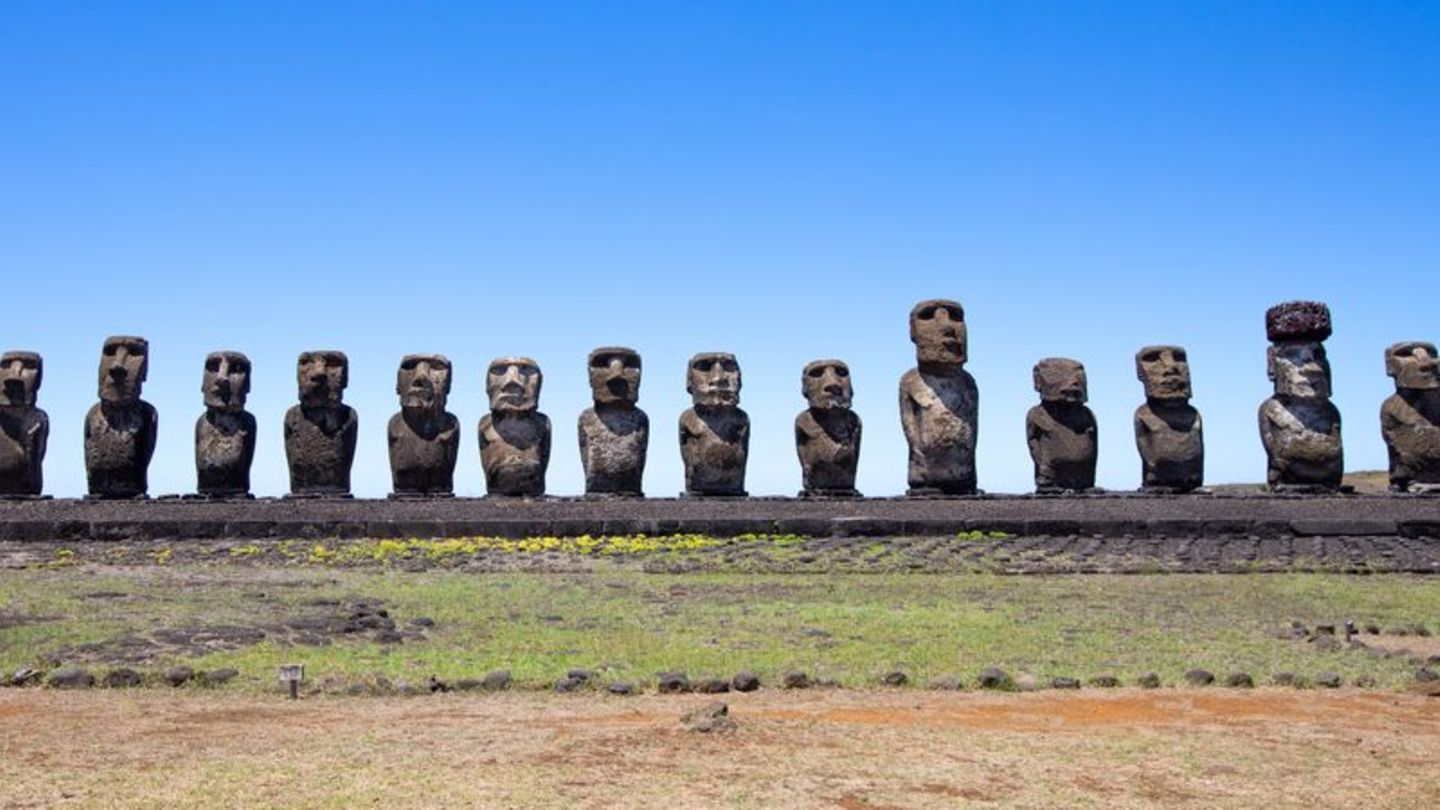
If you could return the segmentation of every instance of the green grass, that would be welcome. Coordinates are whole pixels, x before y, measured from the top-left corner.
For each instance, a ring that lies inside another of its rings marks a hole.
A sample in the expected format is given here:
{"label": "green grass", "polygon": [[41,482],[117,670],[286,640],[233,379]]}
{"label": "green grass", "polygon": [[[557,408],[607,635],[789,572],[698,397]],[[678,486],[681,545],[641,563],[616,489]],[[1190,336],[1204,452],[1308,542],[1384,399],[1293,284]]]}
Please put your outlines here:
{"label": "green grass", "polygon": [[[200,655],[171,651],[135,668],[152,669],[183,662],[202,670],[233,666],[241,671],[240,688],[271,689],[278,664],[304,661],[309,678],[459,679],[507,667],[521,686],[542,687],[576,666],[597,669],[605,680],[626,679],[653,684],[657,672],[678,669],[696,677],[754,669],[771,682],[791,667],[847,685],[873,684],[886,671],[902,668],[917,684],[945,674],[968,678],[990,664],[1044,678],[1113,672],[1126,680],[1152,669],[1173,684],[1192,666],[1223,674],[1240,669],[1263,681],[1276,671],[1372,676],[1384,687],[1407,683],[1414,668],[1400,660],[1379,660],[1361,651],[1323,652],[1273,636],[1292,621],[1440,625],[1440,580],[1401,575],[1273,574],[1002,577],[987,575],[870,574],[807,575],[590,573],[539,574],[303,566],[290,568],[194,564],[117,567],[87,564],[0,571],[0,671],[32,666],[73,645],[147,635],[157,629],[223,625],[267,627],[344,608],[314,605],[319,600],[379,600],[401,625],[418,616],[435,620],[425,639],[390,645],[346,635],[325,646],[291,646],[273,641]],[[104,671],[106,663],[73,652],[60,657]]]}

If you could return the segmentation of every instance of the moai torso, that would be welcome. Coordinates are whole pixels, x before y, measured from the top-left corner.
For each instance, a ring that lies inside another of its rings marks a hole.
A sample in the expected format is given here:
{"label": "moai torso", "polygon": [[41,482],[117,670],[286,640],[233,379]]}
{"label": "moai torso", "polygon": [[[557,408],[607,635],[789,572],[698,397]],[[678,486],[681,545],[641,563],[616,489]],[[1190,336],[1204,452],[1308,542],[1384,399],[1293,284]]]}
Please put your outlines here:
{"label": "moai torso", "polygon": [[1431,491],[1440,487],[1440,369],[1437,365],[1437,351],[1433,344],[1415,341],[1394,344],[1386,350],[1387,374],[1394,378],[1397,391],[1384,401],[1381,410],[1381,426],[1389,457],[1389,475],[1392,489],[1399,491],[1419,488]]}
{"label": "moai torso", "polygon": [[139,398],[142,384],[148,372],[148,341],[134,337],[110,337],[105,343],[100,365],[100,401],[87,412],[84,428],[84,444],[89,496],[93,498],[132,498],[145,496],[148,489],[148,467],[154,452],[158,428],[158,418],[155,408]]}
{"label": "moai torso", "polygon": [[750,426],[748,415],[738,407],[742,379],[738,363],[732,354],[712,352],[697,354],[691,358],[687,371],[687,390],[692,395],[693,407],[682,413],[679,420],[679,440],[685,475],[685,494],[689,496],[744,496]]}
{"label": "moai torso", "polygon": [[6,352],[0,359],[0,497],[29,498],[41,496],[43,489],[43,463],[48,441],[49,423],[47,414],[35,406],[43,370],[41,356],[32,352]]}
{"label": "moai torso", "polygon": [[487,389],[492,411],[481,419],[478,428],[481,459],[488,493],[492,495],[537,497],[543,495],[551,445],[551,423],[548,417],[537,410],[542,378],[538,365],[528,358],[501,358],[492,362],[487,372]]}
{"label": "moai torso", "polygon": [[803,489],[800,495],[808,497],[823,496],[858,497],[855,487],[861,436],[861,420],[850,408],[853,392],[848,366],[839,360],[819,360],[808,363],[802,373],[802,391],[810,407],[796,416],[795,424],[796,447],[802,470]]}
{"label": "moai torso", "polygon": [[1082,491],[1094,488],[1098,445],[1098,429],[1093,414],[1084,404],[1087,398],[1087,384],[1083,366],[1075,361],[1062,358],[1049,358],[1036,365],[1034,373],[1036,390],[1041,394],[1042,402],[1027,413],[1026,422],[1027,441],[1034,464],[1037,492]]}
{"label": "moai torso", "polygon": [[1276,393],[1261,404],[1258,417],[1260,435],[1267,454],[1267,485],[1274,491],[1328,491],[1340,488],[1344,470],[1340,412],[1331,402],[1331,372],[1322,341],[1331,334],[1330,311],[1319,302],[1288,302],[1267,310],[1266,326],[1271,345],[1267,353],[1267,372],[1274,385]]}
{"label": "moai torso", "polygon": [[452,368],[450,361],[442,355],[408,355],[402,359],[397,375],[396,391],[401,403],[401,411],[392,416],[387,426],[387,442],[395,496],[442,497],[453,495],[453,475],[458,456],[460,429],[457,417],[445,410],[451,388]]}
{"label": "moai torso", "polygon": [[287,410],[284,422],[284,441],[289,469],[291,494],[295,496],[348,496],[358,431],[358,416],[354,409],[342,402],[343,393],[348,384],[348,358],[340,351],[322,350],[302,353],[297,362],[297,377],[301,402]]}
{"label": "moai torso", "polygon": [[917,367],[903,374],[899,386],[899,404],[902,426],[908,445],[908,481],[911,495],[960,495],[976,493],[975,453],[978,431],[978,392],[974,379],[963,367],[968,358],[968,335],[961,306],[957,302],[937,299],[919,302],[910,312],[910,337],[916,348]]}
{"label": "moai torso", "polygon": [[1202,424],[1198,411],[1190,405],[1191,387],[1187,353],[1180,346],[1146,346],[1136,354],[1137,377],[1144,384],[1147,401],[1134,412],[1134,429],[1137,447],[1142,461],[1142,490],[1148,492],[1187,492],[1202,486],[1204,457]]}
{"label": "moai torso", "polygon": [[249,495],[250,471],[254,456],[256,433],[256,419],[244,409],[250,386],[250,364],[245,355],[237,352],[214,352],[207,357],[202,389],[207,410],[195,423],[195,447],[198,493],[210,497],[236,497]]}
{"label": "moai torso", "polygon": [[577,426],[580,454],[585,476],[586,495],[640,496],[643,492],[643,474],[648,452],[649,419],[637,406],[642,361],[638,353],[625,347],[605,347],[592,351],[587,360],[594,404],[580,415]]}

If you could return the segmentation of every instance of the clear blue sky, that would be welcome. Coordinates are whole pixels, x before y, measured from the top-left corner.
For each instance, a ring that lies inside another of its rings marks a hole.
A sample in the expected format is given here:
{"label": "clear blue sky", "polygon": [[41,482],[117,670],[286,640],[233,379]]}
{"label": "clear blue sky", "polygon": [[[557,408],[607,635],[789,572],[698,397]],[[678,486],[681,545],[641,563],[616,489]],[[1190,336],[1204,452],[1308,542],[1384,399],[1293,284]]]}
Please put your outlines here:
{"label": "clear blue sky", "polygon": [[466,431],[456,481],[462,495],[483,492],[474,425],[485,410],[482,369],[493,356],[531,354],[547,373],[541,404],[557,426],[550,492],[582,491],[574,422],[589,400],[584,355],[598,344],[632,344],[646,361],[641,403],[653,420],[647,492],[672,496],[683,485],[674,422],[685,406],[684,362],[696,350],[735,351],[745,374],[742,404],[752,416],[751,493],[792,495],[801,482],[791,436],[804,362],[833,355],[850,361],[866,432],[858,485],[870,495],[903,491],[906,465],[896,403],[897,378],[914,363],[905,317],[916,299],[949,296],[965,304],[981,401],[979,484],[989,491],[1028,491],[1033,484],[1023,429],[1035,359],[1062,354],[1085,363],[1101,432],[1100,484],[1125,490],[1139,485],[1130,414],[1142,398],[1132,355],[1144,343],[1186,344],[1207,433],[1209,481],[1263,480],[1255,410],[1267,393],[1263,310],[1281,299],[1329,301],[1337,329],[1329,344],[1350,469],[1384,467],[1377,408],[1391,390],[1381,350],[1396,339],[1440,339],[1435,273],[1440,264],[1440,4],[1424,2],[585,2],[6,3],[0,10],[0,252],[7,297],[0,347],[40,350],[47,361],[41,403],[53,420],[46,488],[58,496],[84,492],[81,432],[105,335],[147,335],[153,358],[145,395],[161,412],[152,494],[194,490],[192,435],[205,352],[225,348],[248,352],[256,369],[250,407],[261,427],[253,481],[260,495],[287,489],[280,419],[295,398],[294,357],[305,348],[342,348],[353,362],[349,400],[361,414],[356,494],[379,497],[390,489],[383,426],[397,407],[393,372],[405,352],[448,353],[458,374],[451,402]]}

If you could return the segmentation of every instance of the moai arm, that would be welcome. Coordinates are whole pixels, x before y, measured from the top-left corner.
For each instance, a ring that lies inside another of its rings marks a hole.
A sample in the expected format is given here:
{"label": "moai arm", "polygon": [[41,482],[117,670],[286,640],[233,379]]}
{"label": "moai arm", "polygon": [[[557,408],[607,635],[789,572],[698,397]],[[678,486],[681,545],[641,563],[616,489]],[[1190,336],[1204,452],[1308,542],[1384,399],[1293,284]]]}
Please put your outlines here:
{"label": "moai arm", "polygon": [[147,403],[141,403],[144,407],[145,428],[138,438],[137,453],[139,461],[139,465],[142,469],[148,466],[153,456],[158,435],[158,411]]}
{"label": "moai arm", "polygon": [[585,428],[587,417],[590,412],[586,411],[581,413],[577,421],[577,427],[578,441],[582,465],[588,465],[588,435]]}
{"label": "moai arm", "polygon": [[1032,458],[1038,459],[1040,456],[1040,443],[1043,437],[1043,431],[1040,427],[1032,409],[1031,413],[1027,414],[1026,425],[1026,431],[1027,445]]}
{"label": "moai arm", "polygon": [[37,411],[35,419],[28,432],[30,440],[29,445],[33,449],[34,459],[43,459],[47,450],[49,426],[48,417],[43,411]]}
{"label": "moai arm", "polygon": [[537,413],[536,416],[541,424],[542,432],[540,447],[540,467],[542,471],[547,469],[550,457],[552,438],[551,422],[548,416],[544,414]]}
{"label": "moai arm", "polygon": [[909,446],[915,447],[920,439],[919,416],[920,406],[909,393],[908,384],[911,375],[907,374],[901,381],[899,388],[899,406],[903,432]]}
{"label": "moai arm", "polygon": [[1279,405],[1270,400],[1266,400],[1260,407],[1258,417],[1260,435],[1268,457],[1272,459],[1280,452],[1277,442],[1278,438],[1276,428],[1276,424],[1271,411]]}
{"label": "moai arm", "polygon": [[748,451],[750,435],[750,422],[746,413],[737,409],[741,422],[738,438],[742,453],[748,455]]}

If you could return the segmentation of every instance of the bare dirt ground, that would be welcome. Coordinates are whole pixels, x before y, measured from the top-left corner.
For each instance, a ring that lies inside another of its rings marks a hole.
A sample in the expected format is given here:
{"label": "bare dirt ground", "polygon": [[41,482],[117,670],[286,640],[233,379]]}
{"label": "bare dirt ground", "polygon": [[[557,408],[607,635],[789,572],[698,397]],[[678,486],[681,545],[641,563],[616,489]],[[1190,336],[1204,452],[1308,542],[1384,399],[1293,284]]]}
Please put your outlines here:
{"label": "bare dirt ground", "polygon": [[1097,694],[1008,694],[862,690],[758,693],[725,696],[737,729],[705,735],[684,729],[679,715],[711,701],[702,696],[440,695],[424,699],[314,699],[291,703],[277,697],[154,691],[71,693],[29,689],[0,692],[0,807],[230,806],[719,807],[821,807],[844,808],[991,806],[1058,807],[1429,807],[1440,792],[1440,699],[1370,691],[1126,689]]}

